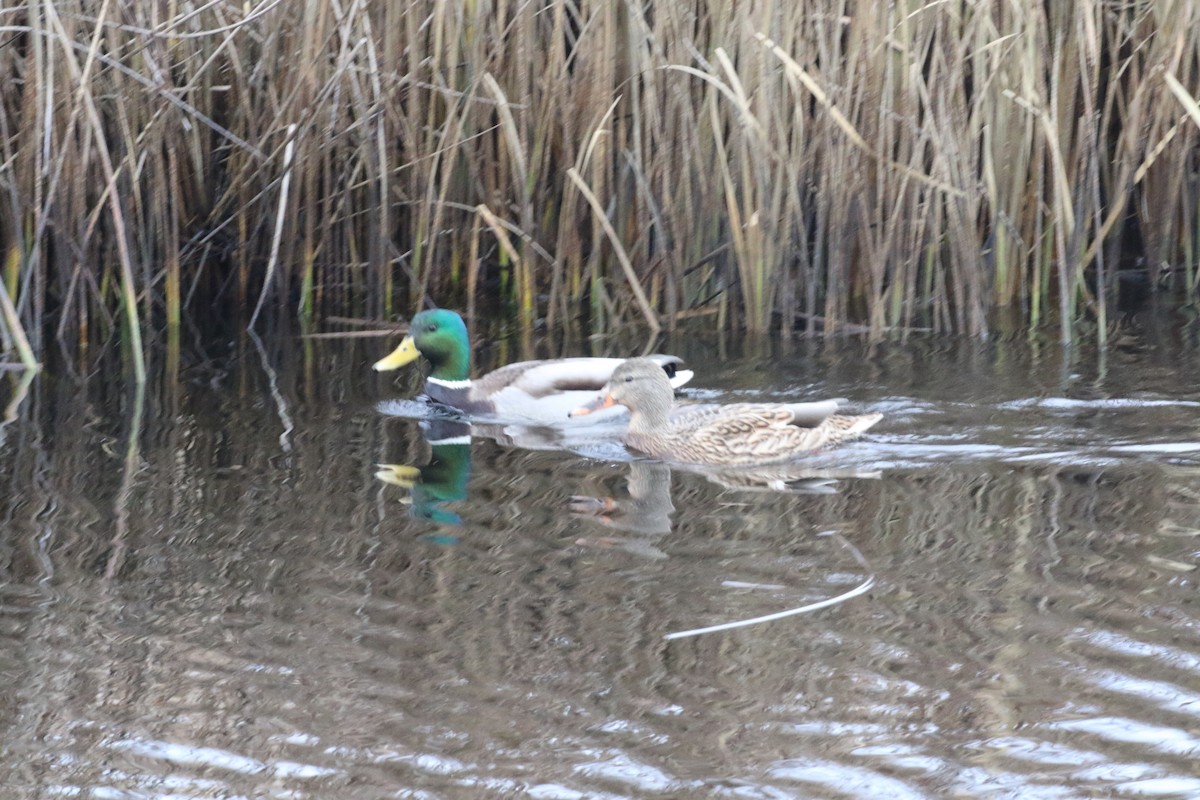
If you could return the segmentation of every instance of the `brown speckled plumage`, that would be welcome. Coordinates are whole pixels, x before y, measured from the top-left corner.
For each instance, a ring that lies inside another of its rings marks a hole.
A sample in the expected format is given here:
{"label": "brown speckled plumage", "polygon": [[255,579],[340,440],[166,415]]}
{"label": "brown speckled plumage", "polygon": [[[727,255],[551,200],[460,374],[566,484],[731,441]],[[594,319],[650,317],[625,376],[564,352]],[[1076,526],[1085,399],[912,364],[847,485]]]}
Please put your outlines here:
{"label": "brown speckled plumage", "polygon": [[629,408],[632,416],[623,440],[631,448],[662,459],[686,463],[726,466],[750,466],[782,463],[809,452],[857,438],[881,418],[879,414],[851,416],[836,414],[837,401],[791,404],[739,404],[674,408],[673,390],[659,367],[646,359],[630,359],[617,368],[595,406],[619,404]]}

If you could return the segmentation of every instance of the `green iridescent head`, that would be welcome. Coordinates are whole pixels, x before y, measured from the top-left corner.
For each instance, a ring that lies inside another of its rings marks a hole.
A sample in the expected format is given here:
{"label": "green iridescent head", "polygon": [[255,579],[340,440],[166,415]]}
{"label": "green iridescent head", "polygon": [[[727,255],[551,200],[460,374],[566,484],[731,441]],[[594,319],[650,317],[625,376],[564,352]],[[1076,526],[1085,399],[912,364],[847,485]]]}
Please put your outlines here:
{"label": "green iridescent head", "polygon": [[412,319],[408,333],[397,349],[374,365],[376,371],[392,370],[414,361],[419,356],[424,356],[433,366],[430,377],[446,381],[461,381],[469,379],[470,349],[466,325],[460,315],[447,309],[434,309],[421,312]]}

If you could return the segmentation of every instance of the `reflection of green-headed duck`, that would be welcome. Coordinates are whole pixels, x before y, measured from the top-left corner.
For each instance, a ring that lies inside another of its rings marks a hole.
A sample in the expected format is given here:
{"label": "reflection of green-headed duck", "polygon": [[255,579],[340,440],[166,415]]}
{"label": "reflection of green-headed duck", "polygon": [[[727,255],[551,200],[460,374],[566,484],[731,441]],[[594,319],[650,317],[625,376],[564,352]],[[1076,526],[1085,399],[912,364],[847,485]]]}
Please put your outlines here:
{"label": "reflection of green-headed duck", "polygon": [[[420,312],[411,321],[409,332],[397,349],[373,365],[378,372],[395,369],[424,356],[433,367],[425,382],[425,394],[434,401],[472,415],[494,416],[512,420],[567,424],[570,411],[591,399],[605,384],[622,359],[581,357],[519,362],[502,367],[474,381],[469,378],[471,355],[467,328],[460,315],[444,308]],[[691,379],[693,372],[678,368],[683,361],[675,356],[656,355],[648,357],[664,375],[669,386],[679,387]]]}
{"label": "reflection of green-headed duck", "polygon": [[581,415],[618,403],[630,409],[631,418],[622,440],[632,449],[672,462],[724,466],[750,466],[782,463],[809,452],[856,438],[882,418],[880,414],[853,416],[837,415],[838,400],[789,404],[735,404],[674,408],[673,389],[655,364],[645,359],[630,359],[616,369],[601,395],[574,412]]}
{"label": "reflection of green-headed duck", "polygon": [[441,508],[442,503],[466,499],[471,464],[469,444],[433,444],[431,462],[421,467],[390,464],[380,464],[375,476],[380,480],[409,490],[411,501],[410,512],[413,517],[428,520],[441,525],[462,525],[462,520],[457,514]]}

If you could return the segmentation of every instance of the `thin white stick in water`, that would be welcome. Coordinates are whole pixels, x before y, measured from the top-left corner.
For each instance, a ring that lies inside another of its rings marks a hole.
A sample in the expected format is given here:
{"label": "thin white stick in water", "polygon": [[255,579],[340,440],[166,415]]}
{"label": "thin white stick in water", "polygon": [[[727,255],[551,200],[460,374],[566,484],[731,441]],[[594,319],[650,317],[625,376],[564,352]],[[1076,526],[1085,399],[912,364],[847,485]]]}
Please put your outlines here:
{"label": "thin white stick in water", "polygon": [[[855,588],[837,596],[802,606],[762,616],[700,628],[666,634],[663,639],[671,640],[765,623],[817,610],[839,604],[865,593],[874,586],[875,578],[872,574],[868,579]],[[818,535],[825,536],[836,536],[851,552],[857,562],[865,569],[870,569],[865,558],[855,546],[835,531],[825,531]],[[725,585],[738,585],[737,581],[724,581]]]}
{"label": "thin white stick in water", "polygon": [[676,639],[764,623],[817,610],[838,604],[869,591],[875,583],[875,579],[872,575],[863,583],[851,590],[838,596],[795,608],[753,618],[724,623],[707,627],[665,634],[664,638],[669,640]]}
{"label": "thin white stick in water", "polygon": [[786,589],[786,586],[779,584],[765,584],[732,580],[722,581],[722,587],[731,588],[770,590],[777,591]]}

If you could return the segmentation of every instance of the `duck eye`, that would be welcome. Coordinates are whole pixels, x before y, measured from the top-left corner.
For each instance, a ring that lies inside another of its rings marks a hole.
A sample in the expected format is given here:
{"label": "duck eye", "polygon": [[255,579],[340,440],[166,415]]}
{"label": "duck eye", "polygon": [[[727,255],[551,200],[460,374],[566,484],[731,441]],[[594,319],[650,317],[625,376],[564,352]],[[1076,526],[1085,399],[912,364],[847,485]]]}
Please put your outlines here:
{"label": "duck eye", "polygon": [[435,332],[437,329],[437,325],[433,323],[432,323],[426,326],[427,333],[428,332]]}
{"label": "duck eye", "polygon": [[624,378],[624,382],[628,383],[633,382],[634,379],[633,376],[627,376]]}

